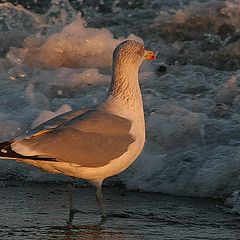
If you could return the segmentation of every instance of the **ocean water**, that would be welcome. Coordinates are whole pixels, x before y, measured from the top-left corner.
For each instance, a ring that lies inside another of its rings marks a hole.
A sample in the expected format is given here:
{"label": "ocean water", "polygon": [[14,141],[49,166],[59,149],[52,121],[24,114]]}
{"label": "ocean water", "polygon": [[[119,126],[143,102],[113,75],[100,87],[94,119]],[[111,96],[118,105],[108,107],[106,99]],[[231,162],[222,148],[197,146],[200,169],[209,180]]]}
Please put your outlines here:
{"label": "ocean water", "polygon": [[[111,60],[113,50],[117,44],[126,39],[133,39],[143,42],[147,48],[158,51],[158,61],[146,63],[140,69],[140,82],[144,99],[147,137],[144,151],[134,164],[127,171],[108,181],[108,184],[121,183],[128,189],[190,197],[227,198],[225,211],[240,213],[240,199],[239,195],[240,183],[240,81],[240,13],[240,2],[235,0],[217,1],[144,1],[79,1],[53,0],[49,1],[28,1],[20,5],[14,5],[9,1],[1,1],[0,6],[0,140],[4,141],[19,135],[27,130],[55,116],[70,110],[85,107],[90,107],[102,100],[108,89],[111,78]],[[0,161],[0,177],[3,182],[13,180],[33,182],[50,182],[67,181],[64,177],[45,174],[31,167],[8,161]]]}
{"label": "ocean water", "polygon": [[239,227],[239,215],[227,214],[215,206],[223,203],[219,200],[207,199],[175,197],[151,193],[142,193],[131,191],[127,191],[123,188],[109,187],[104,189],[105,204],[109,212],[110,216],[106,223],[100,227],[98,225],[100,219],[98,207],[94,197],[95,191],[93,188],[85,187],[76,190],[76,206],[79,211],[75,216],[72,228],[66,228],[66,222],[68,215],[68,204],[66,186],[61,184],[47,183],[40,183],[28,183],[20,186],[12,184],[1,187],[0,195],[2,200],[0,204],[1,215],[0,222],[0,239],[5,240],[51,240],[55,239],[62,240],[90,240],[97,239],[110,240],[114,239],[135,240],[156,240],[160,239],[173,240],[190,240],[194,239],[203,240],[210,239],[223,240],[238,240],[240,232]]}

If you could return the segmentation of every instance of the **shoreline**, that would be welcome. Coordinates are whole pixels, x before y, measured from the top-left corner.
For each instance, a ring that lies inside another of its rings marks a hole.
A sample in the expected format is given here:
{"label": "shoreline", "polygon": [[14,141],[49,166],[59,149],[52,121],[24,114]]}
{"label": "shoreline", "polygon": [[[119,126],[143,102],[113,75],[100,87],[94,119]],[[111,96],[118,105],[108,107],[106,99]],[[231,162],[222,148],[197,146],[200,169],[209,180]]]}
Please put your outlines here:
{"label": "shoreline", "polygon": [[[128,191],[120,187],[103,187],[104,202],[111,216],[101,228],[96,227],[100,220],[99,210],[95,198],[95,189],[92,187],[81,187],[76,189],[76,208],[80,211],[76,215],[73,223],[74,229],[66,229],[66,222],[68,214],[68,203],[67,186],[62,184],[42,183],[27,183],[22,186],[2,186],[0,210],[1,214],[0,225],[0,238],[4,240],[39,239],[185,239],[238,239],[240,232],[239,226],[240,216],[231,214],[225,213],[216,206],[221,204],[221,200],[166,196],[158,193],[145,193],[134,191]],[[68,237],[69,234],[73,236]]]}

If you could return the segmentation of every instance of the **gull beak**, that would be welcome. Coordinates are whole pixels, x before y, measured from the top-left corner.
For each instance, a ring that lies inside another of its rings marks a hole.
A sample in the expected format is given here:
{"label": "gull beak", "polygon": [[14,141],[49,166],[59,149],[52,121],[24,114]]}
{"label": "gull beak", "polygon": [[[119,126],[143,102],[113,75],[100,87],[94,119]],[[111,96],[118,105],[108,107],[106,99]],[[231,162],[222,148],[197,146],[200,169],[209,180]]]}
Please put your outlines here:
{"label": "gull beak", "polygon": [[144,58],[148,60],[156,60],[156,53],[152,51],[146,50],[145,51]]}

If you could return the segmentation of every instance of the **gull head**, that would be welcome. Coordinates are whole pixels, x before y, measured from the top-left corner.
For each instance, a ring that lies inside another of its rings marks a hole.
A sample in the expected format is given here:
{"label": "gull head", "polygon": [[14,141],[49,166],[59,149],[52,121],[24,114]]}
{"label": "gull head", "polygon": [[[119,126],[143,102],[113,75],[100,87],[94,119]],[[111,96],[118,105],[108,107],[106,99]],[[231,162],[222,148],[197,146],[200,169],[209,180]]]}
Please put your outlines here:
{"label": "gull head", "polygon": [[156,56],[154,52],[145,49],[143,44],[139,42],[132,40],[128,40],[119,44],[115,49],[113,55],[113,61],[119,63],[117,64],[122,63],[127,65],[139,67],[145,59],[150,60],[156,60]]}

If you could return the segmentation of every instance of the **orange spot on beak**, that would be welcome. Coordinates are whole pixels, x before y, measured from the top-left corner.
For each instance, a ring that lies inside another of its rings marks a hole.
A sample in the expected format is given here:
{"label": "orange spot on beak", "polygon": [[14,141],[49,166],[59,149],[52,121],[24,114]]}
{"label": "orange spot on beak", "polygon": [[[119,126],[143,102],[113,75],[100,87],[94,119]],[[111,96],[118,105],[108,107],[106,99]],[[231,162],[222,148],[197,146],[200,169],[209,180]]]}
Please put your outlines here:
{"label": "orange spot on beak", "polygon": [[152,51],[146,50],[145,53],[144,57],[146,58],[144,59],[151,60],[156,60],[156,53]]}

